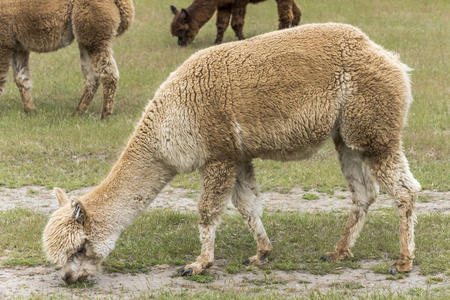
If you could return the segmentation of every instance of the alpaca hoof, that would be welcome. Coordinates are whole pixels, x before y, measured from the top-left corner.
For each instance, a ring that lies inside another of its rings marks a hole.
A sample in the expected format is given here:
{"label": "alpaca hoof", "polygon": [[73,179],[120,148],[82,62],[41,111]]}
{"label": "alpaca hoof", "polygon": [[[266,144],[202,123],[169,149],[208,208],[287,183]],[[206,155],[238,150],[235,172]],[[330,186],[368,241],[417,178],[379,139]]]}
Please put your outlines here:
{"label": "alpaca hoof", "polygon": [[179,274],[184,277],[185,276],[191,276],[193,273],[193,269],[191,268],[185,269],[185,267],[181,267],[178,271],[178,275]]}
{"label": "alpaca hoof", "polygon": [[389,271],[392,275],[396,275],[399,273],[407,273],[411,272],[412,266],[412,260],[407,260],[409,261],[400,261],[393,264],[389,267]]}
{"label": "alpaca hoof", "polygon": [[243,263],[243,265],[250,265],[253,263],[248,259],[246,259]]}
{"label": "alpaca hoof", "polygon": [[331,260],[331,256],[327,254],[326,254],[322,256],[321,256],[320,260],[325,261],[327,262]]}
{"label": "alpaca hoof", "polygon": [[397,268],[393,265],[392,264],[389,268],[389,272],[393,275],[394,275],[394,276],[398,274],[398,272]]}

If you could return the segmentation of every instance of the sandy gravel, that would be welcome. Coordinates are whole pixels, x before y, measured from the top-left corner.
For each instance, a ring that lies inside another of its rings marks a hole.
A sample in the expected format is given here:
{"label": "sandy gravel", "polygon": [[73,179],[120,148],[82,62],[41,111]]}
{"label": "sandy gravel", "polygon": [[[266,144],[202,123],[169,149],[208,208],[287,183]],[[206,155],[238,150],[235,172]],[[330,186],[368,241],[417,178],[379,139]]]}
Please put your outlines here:
{"label": "sandy gravel", "polygon": [[[81,289],[69,289],[62,286],[58,271],[53,267],[35,267],[31,268],[21,267],[10,268],[0,267],[0,299],[21,296],[40,295],[38,296],[61,295],[69,297],[116,298],[144,295],[158,295],[162,290],[174,292],[212,290],[218,291],[231,290],[242,292],[272,291],[285,295],[297,295],[306,294],[314,290],[325,292],[331,290],[351,289],[352,294],[363,294],[369,292],[406,292],[415,288],[431,289],[436,288],[450,289],[449,276],[441,275],[444,281],[426,284],[427,277],[420,275],[416,266],[407,278],[395,281],[386,279],[386,275],[375,273],[369,269],[381,261],[361,261],[361,269],[342,269],[342,274],[313,275],[304,271],[275,271],[267,275],[257,268],[250,271],[234,275],[224,273],[225,261],[217,261],[209,272],[215,279],[212,283],[202,284],[174,276],[178,267],[165,265],[154,266],[149,274],[140,274],[136,275],[103,273],[93,276],[90,280],[94,283],[93,287]],[[308,212],[341,211],[346,214],[351,206],[350,192],[335,191],[332,196],[312,190],[307,192],[300,189],[292,189],[289,194],[269,193],[262,193],[265,211],[301,211]],[[7,210],[21,207],[48,215],[59,207],[52,191],[45,188],[32,186],[16,189],[0,188],[0,210]],[[191,191],[167,186],[148,209],[163,208],[185,211],[196,211],[196,195]],[[450,192],[422,191],[416,212],[420,214],[438,211],[450,215]],[[392,201],[385,195],[381,195],[371,208],[371,212],[392,206]],[[68,195],[83,195],[92,188],[85,188],[81,190],[72,191]],[[318,200],[306,200],[301,197],[307,193],[319,196]],[[237,213],[236,209],[230,204],[226,213]]]}

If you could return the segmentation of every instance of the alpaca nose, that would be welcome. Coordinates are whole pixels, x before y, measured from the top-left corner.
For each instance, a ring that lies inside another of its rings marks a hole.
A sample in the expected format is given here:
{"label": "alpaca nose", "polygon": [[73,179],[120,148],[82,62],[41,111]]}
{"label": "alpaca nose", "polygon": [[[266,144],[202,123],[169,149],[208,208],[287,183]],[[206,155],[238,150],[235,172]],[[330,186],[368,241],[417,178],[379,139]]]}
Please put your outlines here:
{"label": "alpaca nose", "polygon": [[68,273],[64,273],[61,277],[61,278],[65,283],[69,285],[74,283],[77,280],[74,280],[74,278],[70,272],[66,272]]}

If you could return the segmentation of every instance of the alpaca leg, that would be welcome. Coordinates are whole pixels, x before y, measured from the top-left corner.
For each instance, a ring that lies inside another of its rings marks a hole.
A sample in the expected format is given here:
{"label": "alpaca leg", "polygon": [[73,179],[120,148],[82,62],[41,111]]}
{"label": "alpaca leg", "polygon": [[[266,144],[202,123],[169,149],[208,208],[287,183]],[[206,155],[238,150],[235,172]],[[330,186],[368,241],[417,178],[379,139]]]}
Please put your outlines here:
{"label": "alpaca leg", "polygon": [[7,74],[11,63],[12,55],[12,51],[5,49],[0,48],[0,96],[1,96],[5,88],[7,79]]}
{"label": "alpaca leg", "polygon": [[203,186],[203,191],[198,206],[201,217],[199,225],[200,239],[202,244],[201,253],[197,258],[197,261],[182,268],[178,271],[183,275],[200,274],[207,268],[211,267],[214,261],[214,253],[215,231],[220,222],[223,213],[235,182],[237,165],[233,162],[215,161],[209,163],[202,168]]}
{"label": "alpaca leg", "polygon": [[75,111],[75,114],[84,114],[87,110],[99,86],[100,82],[99,78],[94,71],[92,67],[87,49],[83,45],[79,44],[80,55],[81,67],[83,76],[85,80],[83,93],[80,101]]}
{"label": "alpaca leg", "polygon": [[353,256],[351,250],[364,224],[369,207],[375,200],[378,194],[379,190],[376,180],[368,166],[363,161],[359,152],[351,149],[345,145],[340,135],[334,137],[336,150],[338,151],[341,170],[348,184],[349,189],[352,193],[352,199],[353,203],[350,212],[343,234],[334,252],[327,253],[321,258],[324,260],[337,260]]}
{"label": "alpaca leg", "polygon": [[231,13],[231,8],[229,7],[220,7],[219,9],[218,7],[217,18],[216,26],[217,28],[217,36],[214,44],[218,44],[222,43],[224,33],[229,25]]}
{"label": "alpaca leg", "polygon": [[387,192],[391,196],[395,199],[398,207],[399,223],[400,228],[399,232],[400,244],[400,260],[392,265],[389,270],[394,276],[398,272],[407,272],[411,271],[414,254],[415,245],[414,240],[414,226],[415,222],[414,205],[421,187],[419,183],[414,178],[409,169],[408,162],[403,152],[400,148],[399,150],[381,154],[376,157],[369,158],[371,168],[376,177],[378,182]]}
{"label": "alpaca leg", "polygon": [[244,21],[246,12],[246,5],[241,5],[233,7],[232,12],[232,16],[231,25],[238,39],[241,40],[245,39],[243,32]]}
{"label": "alpaca leg", "polygon": [[111,41],[103,41],[95,44],[95,47],[87,47],[87,51],[90,59],[91,66],[95,72],[95,76],[98,77],[103,85],[103,93],[104,99],[103,108],[101,116],[102,119],[112,114],[113,111],[114,99],[119,79],[119,74],[116,63],[112,55]]}
{"label": "alpaca leg", "polygon": [[251,232],[252,232],[257,243],[257,254],[247,259],[245,263],[250,263],[260,265],[267,262],[267,258],[272,252],[272,246],[260,218],[262,214],[262,204],[259,195],[259,190],[255,178],[254,169],[251,162],[246,162],[240,166],[236,178],[236,182],[232,194],[232,201],[234,205],[239,211]]}
{"label": "alpaca leg", "polygon": [[12,65],[14,80],[20,92],[25,113],[31,113],[35,109],[33,101],[31,95],[31,83],[29,65],[29,52],[15,52],[13,55]]}
{"label": "alpaca leg", "polygon": [[300,23],[301,17],[301,10],[299,6],[297,5],[295,1],[292,2],[293,19],[291,25],[292,27],[296,26]]}
{"label": "alpaca leg", "polygon": [[278,8],[279,22],[279,28],[277,29],[282,29],[289,28],[294,18],[293,9],[293,0],[276,0]]}

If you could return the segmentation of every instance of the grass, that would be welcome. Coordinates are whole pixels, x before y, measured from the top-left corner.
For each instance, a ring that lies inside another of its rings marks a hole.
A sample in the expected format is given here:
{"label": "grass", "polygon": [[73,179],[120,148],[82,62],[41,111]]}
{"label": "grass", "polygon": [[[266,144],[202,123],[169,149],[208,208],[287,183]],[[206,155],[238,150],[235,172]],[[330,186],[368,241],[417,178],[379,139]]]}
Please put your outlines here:
{"label": "grass", "polygon": [[[168,4],[184,7],[188,6],[192,0],[175,0],[170,3],[156,0],[135,0],[136,16],[131,30],[115,41],[114,51],[121,75],[115,108],[115,115],[105,121],[98,121],[102,103],[101,90],[97,94],[87,115],[82,117],[71,116],[79,100],[83,81],[78,60],[77,46],[74,44],[63,50],[47,54],[32,54],[30,59],[33,72],[33,94],[37,109],[35,114],[28,116],[23,113],[19,94],[10,74],[6,89],[0,99],[0,186],[16,187],[26,185],[59,186],[69,190],[97,184],[105,177],[125,146],[148,101],[166,77],[194,52],[212,45],[215,35],[215,21],[211,20],[201,30],[194,43],[185,49],[177,46],[176,39],[170,36],[169,27],[172,17]],[[450,164],[448,152],[450,145],[449,89],[448,89],[450,61],[446,55],[450,48],[450,20],[446,14],[450,9],[450,1],[402,0],[398,1],[332,0],[317,1],[305,0],[300,3],[303,11],[302,24],[314,22],[344,22],[358,26],[376,42],[401,54],[403,61],[415,70],[412,74],[414,102],[411,107],[403,137],[405,150],[413,173],[425,189],[449,190],[448,171]],[[345,187],[332,143],[330,142],[308,161],[285,163],[259,160],[255,162],[258,181],[263,191],[287,192],[294,187],[321,187],[326,190]],[[244,32],[247,37],[274,30],[277,26],[276,1],[267,1],[258,5],[249,5]],[[172,184],[198,191],[200,182],[198,173],[177,177]],[[224,42],[235,41],[234,35],[230,27],[225,34]]]}
{"label": "grass", "polygon": [[[286,295],[286,291],[259,289],[254,293],[240,293],[233,291],[216,291],[196,292],[184,290],[180,290],[175,291],[168,289],[156,292],[141,293],[132,297],[125,297],[132,299],[149,299],[170,300],[191,299],[208,300],[212,299],[223,300],[271,300],[288,299],[311,300],[345,300],[349,299],[370,300],[408,300],[412,299],[419,300],[448,300],[448,290],[430,290],[419,288],[411,288],[406,296],[402,293],[388,292],[368,293],[356,295],[353,290],[345,291],[331,291],[327,292],[313,291],[308,291],[301,295],[297,294]],[[60,300],[67,299],[67,296],[55,294],[46,296],[36,296],[26,297],[30,300]],[[24,299],[20,297],[10,299]]]}
{"label": "grass", "polygon": [[[318,214],[298,213],[276,213],[266,214],[263,218],[263,222],[274,247],[274,251],[268,264],[260,267],[269,275],[271,270],[305,270],[314,274],[341,273],[343,268],[358,268],[360,259],[386,260],[390,263],[399,258],[397,227],[398,223],[395,211],[369,215],[364,229],[353,251],[354,259],[337,262],[323,262],[319,259],[324,253],[333,249],[341,234],[346,221],[346,215],[331,213]],[[193,261],[200,252],[197,226],[199,218],[197,214],[176,212],[165,210],[157,210],[151,213],[143,213],[129,228],[125,230],[117,242],[116,247],[103,264],[105,270],[110,272],[147,273],[150,267],[157,264],[184,265]],[[1,256],[5,256],[1,263],[6,266],[19,265],[29,266],[46,264],[40,238],[48,217],[20,209],[0,213],[0,242]],[[416,229],[416,262],[422,275],[434,276],[439,273],[450,277],[450,216],[440,214],[420,215]],[[257,250],[252,236],[239,216],[226,215],[217,232],[215,258],[226,260],[225,270],[230,273],[236,273],[248,270],[242,263]],[[376,266],[373,271],[385,273],[389,264]]]}

